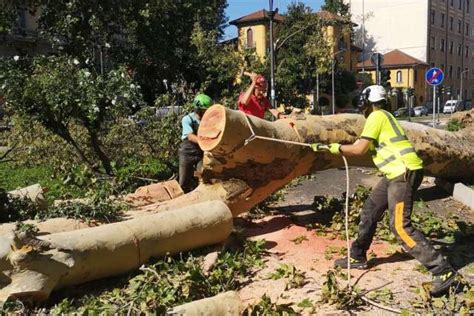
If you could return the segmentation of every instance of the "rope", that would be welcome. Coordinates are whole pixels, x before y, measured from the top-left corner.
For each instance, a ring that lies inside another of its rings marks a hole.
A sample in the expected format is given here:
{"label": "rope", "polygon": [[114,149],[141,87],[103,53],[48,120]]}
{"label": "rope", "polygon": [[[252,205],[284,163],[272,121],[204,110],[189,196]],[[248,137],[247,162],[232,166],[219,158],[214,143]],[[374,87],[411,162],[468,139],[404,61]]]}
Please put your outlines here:
{"label": "rope", "polygon": [[246,120],[248,126],[251,132],[251,135],[245,140],[244,145],[248,145],[247,144],[255,139],[259,139],[277,142],[283,143],[296,145],[300,146],[311,147],[311,144],[300,142],[285,140],[268,137],[260,136],[255,134],[254,130],[250,122],[248,115],[242,112]]}
{"label": "rope", "polygon": [[342,155],[343,161],[345,166],[346,178],[346,188],[345,209],[345,230],[346,236],[347,258],[347,272],[348,276],[347,285],[350,291],[351,290],[352,290],[351,282],[350,263],[350,246],[349,225],[349,170],[348,163],[346,157]]}
{"label": "rope", "polygon": [[[350,261],[350,247],[349,224],[349,187],[350,189],[349,169],[347,160],[345,156],[341,155],[345,166],[346,176],[346,187],[345,210],[345,230],[346,236],[347,258],[347,272],[348,276],[347,285],[349,290],[352,291]],[[251,136],[245,140],[244,146],[246,145],[251,141],[255,139],[259,139],[290,144],[302,146],[311,147],[311,144],[304,143],[278,139],[267,137],[260,136],[256,135],[248,117],[245,113],[243,113],[245,117],[248,126],[251,132]],[[372,305],[378,308],[399,314],[402,312],[398,309],[382,305],[372,300],[368,299],[364,294],[359,297],[367,303]],[[354,294],[358,293],[352,292]]]}

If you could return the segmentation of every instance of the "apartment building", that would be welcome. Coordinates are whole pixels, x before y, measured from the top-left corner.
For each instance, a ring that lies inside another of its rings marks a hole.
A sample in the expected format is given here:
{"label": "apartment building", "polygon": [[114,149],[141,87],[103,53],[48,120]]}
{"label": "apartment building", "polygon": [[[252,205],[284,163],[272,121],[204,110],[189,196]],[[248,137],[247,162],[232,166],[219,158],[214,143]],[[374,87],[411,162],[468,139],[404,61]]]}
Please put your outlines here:
{"label": "apartment building", "polygon": [[[450,86],[453,92],[454,98],[474,99],[474,13],[473,0],[397,0],[386,1],[376,0],[347,0],[351,7],[351,13],[355,22],[365,29],[364,44],[358,46],[363,46],[365,59],[369,58],[371,53],[375,51],[385,53],[397,49],[433,67],[439,67],[444,71],[445,75],[444,85]],[[426,85],[425,90],[425,99],[431,100],[430,86]]]}
{"label": "apartment building", "polygon": [[[269,51],[269,27],[268,12],[265,10],[260,10],[238,18],[228,23],[238,28],[238,47],[240,50],[245,49],[255,49],[258,56],[264,61]],[[325,37],[330,44],[331,50],[331,54],[336,54],[342,68],[349,71],[356,71],[357,55],[361,49],[352,44],[351,34],[345,31],[344,27],[348,22],[336,14],[326,11],[320,11],[315,13],[323,20],[331,22],[322,30]],[[275,17],[275,30],[278,30],[278,24],[284,21],[285,16],[278,14]]]}

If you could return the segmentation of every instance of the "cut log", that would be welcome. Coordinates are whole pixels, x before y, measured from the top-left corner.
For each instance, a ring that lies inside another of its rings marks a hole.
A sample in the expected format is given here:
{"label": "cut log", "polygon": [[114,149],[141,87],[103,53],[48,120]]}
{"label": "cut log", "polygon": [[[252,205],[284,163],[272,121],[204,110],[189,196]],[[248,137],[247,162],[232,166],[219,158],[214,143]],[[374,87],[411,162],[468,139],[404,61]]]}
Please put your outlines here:
{"label": "cut log", "polygon": [[150,215],[127,221],[63,233],[52,234],[26,241],[14,236],[8,256],[11,266],[2,268],[0,280],[10,280],[0,291],[0,302],[11,297],[28,298],[39,301],[47,299],[50,293],[54,289],[120,274],[137,268],[151,258],[168,254],[173,254],[224,241],[230,235],[232,228],[232,213],[222,201],[213,201],[198,204],[171,211]]}
{"label": "cut log", "polygon": [[[345,144],[353,143],[361,133],[366,119],[361,115],[353,114],[343,114],[324,116],[307,116],[302,120],[284,119],[274,122],[270,122],[248,115],[248,122],[244,113],[226,108],[220,105],[213,105],[203,116],[198,133],[199,145],[205,152],[202,176],[204,183],[211,183],[217,180],[238,179],[244,181],[253,191],[248,197],[235,201],[230,207],[234,215],[245,212],[296,177],[327,169],[341,167],[343,163],[342,158],[325,152],[314,153],[311,148],[260,139],[256,139],[245,145],[245,141],[252,135],[251,127],[257,135],[279,139],[309,143],[326,143],[339,142]],[[474,179],[474,151],[472,130],[466,130],[455,133],[431,128],[416,123],[402,122],[407,134],[425,165],[425,174],[433,176],[452,179]],[[347,160],[351,166],[373,166],[371,156],[367,155],[360,157],[351,157]]]}
{"label": "cut log", "polygon": [[27,198],[37,205],[42,209],[47,209],[48,205],[46,200],[44,196],[44,191],[40,184],[35,184],[30,186],[8,192],[8,194],[14,197],[21,198]]}
{"label": "cut log", "polygon": [[134,193],[126,195],[123,200],[132,206],[137,207],[141,206],[148,205],[160,202],[173,199],[184,194],[184,193],[178,182],[175,180],[171,180],[158,183],[154,183],[146,186],[139,187]]}
{"label": "cut log", "polygon": [[242,302],[237,292],[229,291],[212,297],[192,302],[175,307],[166,314],[170,315],[197,316],[205,315],[208,316],[239,316],[243,310]]}

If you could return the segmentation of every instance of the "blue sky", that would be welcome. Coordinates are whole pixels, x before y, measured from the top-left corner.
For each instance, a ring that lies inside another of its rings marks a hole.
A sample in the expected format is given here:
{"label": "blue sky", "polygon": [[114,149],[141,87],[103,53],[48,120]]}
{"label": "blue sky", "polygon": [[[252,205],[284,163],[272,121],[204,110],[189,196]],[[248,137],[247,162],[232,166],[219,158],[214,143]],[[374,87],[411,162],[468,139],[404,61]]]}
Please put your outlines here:
{"label": "blue sky", "polygon": [[[228,0],[228,6],[226,12],[227,16],[229,17],[229,21],[259,10],[264,9],[269,9],[269,0]],[[293,0],[273,0],[274,7],[278,7],[280,13],[285,13],[287,6],[291,3],[296,1]],[[313,10],[318,11],[325,0],[299,0],[312,8]],[[231,38],[237,36],[237,27],[230,25],[225,30],[225,38]]]}

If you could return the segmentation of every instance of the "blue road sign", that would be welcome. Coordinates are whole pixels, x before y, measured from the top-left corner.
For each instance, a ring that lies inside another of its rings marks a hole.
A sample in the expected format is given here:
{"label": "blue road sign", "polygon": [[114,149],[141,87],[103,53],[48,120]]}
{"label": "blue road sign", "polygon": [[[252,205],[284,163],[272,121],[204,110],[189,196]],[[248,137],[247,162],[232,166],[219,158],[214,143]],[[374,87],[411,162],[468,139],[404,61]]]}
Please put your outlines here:
{"label": "blue road sign", "polygon": [[425,75],[425,79],[428,84],[432,86],[436,86],[442,83],[442,82],[444,78],[444,74],[443,72],[440,68],[434,67],[428,70]]}

